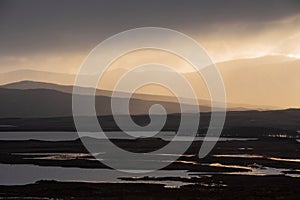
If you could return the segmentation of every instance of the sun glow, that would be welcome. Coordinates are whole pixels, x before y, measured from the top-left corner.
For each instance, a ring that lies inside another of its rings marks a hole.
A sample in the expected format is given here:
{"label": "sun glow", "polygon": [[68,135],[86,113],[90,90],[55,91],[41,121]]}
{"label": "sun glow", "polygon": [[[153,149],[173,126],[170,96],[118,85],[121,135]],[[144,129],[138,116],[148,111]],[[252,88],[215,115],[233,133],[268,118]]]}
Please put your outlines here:
{"label": "sun glow", "polygon": [[300,59],[300,55],[294,54],[288,54],[287,56],[291,58],[293,58]]}

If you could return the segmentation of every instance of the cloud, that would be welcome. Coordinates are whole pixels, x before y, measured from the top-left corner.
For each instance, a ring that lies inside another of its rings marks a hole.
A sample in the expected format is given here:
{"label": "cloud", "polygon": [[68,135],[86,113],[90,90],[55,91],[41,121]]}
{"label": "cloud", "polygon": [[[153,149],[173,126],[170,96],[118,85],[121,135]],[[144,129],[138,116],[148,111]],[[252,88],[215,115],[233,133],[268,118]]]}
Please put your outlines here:
{"label": "cloud", "polygon": [[237,0],[221,1],[214,0],[208,1],[181,1],[177,0],[153,1],[140,0],[134,1],[118,1],[114,0],[110,1],[72,1],[68,0],[58,1],[48,1],[29,0],[25,1],[3,1],[2,15],[0,23],[1,27],[0,38],[1,48],[0,53],[19,53],[24,54],[32,52],[51,51],[78,51],[78,49],[89,49],[102,40],[111,35],[132,28],[146,26],[159,26],[171,28],[193,34],[196,32],[201,34],[207,34],[213,32],[218,27],[223,26],[224,34],[231,31],[225,28],[233,28],[238,31],[244,27],[246,30],[251,32],[277,20],[281,20],[299,13],[300,7],[299,1],[293,0],[279,1],[281,0],[265,1],[256,0],[252,1],[241,1]]}
{"label": "cloud", "polygon": [[[300,10],[300,2],[296,0],[272,0],[268,1],[254,0],[250,1],[230,0],[224,1],[212,0],[208,1],[188,0],[170,0],[158,1],[136,0],[127,1],[119,0],[101,1],[91,0],[87,1],[73,0],[48,0],[44,1],[34,0],[17,1],[13,0],[1,0],[0,5],[0,45],[0,70],[11,68],[41,68],[45,70],[72,71],[79,66],[82,58],[86,55],[100,42],[112,35],[128,29],[146,26],[157,26],[169,28],[184,32],[199,41],[208,51],[216,61],[232,59],[245,56],[260,55],[282,47],[283,51],[287,51],[291,54],[296,52],[292,50],[294,43],[287,41],[282,45],[280,41],[291,36],[299,31],[299,21],[297,17]],[[64,59],[58,59],[61,55]]]}

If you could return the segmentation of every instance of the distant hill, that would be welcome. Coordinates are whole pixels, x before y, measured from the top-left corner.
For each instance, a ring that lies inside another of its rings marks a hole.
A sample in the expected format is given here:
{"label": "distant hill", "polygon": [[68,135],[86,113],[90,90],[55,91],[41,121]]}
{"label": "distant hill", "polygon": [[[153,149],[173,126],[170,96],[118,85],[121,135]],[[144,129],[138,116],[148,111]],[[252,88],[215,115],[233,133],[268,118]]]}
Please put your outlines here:
{"label": "distant hill", "polygon": [[[13,89],[21,90],[44,89],[53,90],[65,93],[72,94],[73,90],[73,86],[67,85],[61,85],[50,83],[39,82],[31,81],[21,81],[7,84],[0,86],[0,88]],[[135,93],[133,97],[134,99],[138,99],[148,101],[162,102],[177,103],[177,98],[169,96],[153,95],[149,94]],[[243,110],[256,109],[260,110],[260,106],[250,105],[242,105],[231,103],[227,103],[228,110],[242,111]],[[203,112],[210,111],[211,103],[207,100],[199,99],[198,102],[201,107]],[[91,91],[95,90],[92,88],[80,87],[76,87],[79,89],[75,90],[81,95],[91,94]],[[111,97],[113,91],[103,90],[97,89],[95,93],[98,96],[102,96]],[[183,98],[184,104],[190,104],[191,100]],[[117,96],[122,97],[126,93],[122,92],[116,92]]]}
{"label": "distant hill", "polygon": [[13,71],[2,73],[0,73],[0,85],[16,82],[28,80],[40,82],[45,82],[61,84],[66,85],[73,85],[76,76],[72,74],[57,73],[51,72],[40,71],[30,70],[15,70],[17,71]]}
{"label": "distant hill", "polygon": [[[228,106],[230,110],[267,110],[284,109],[292,107],[300,108],[300,81],[299,77],[300,71],[300,59],[291,58],[286,56],[264,56],[266,57],[243,59],[235,60],[218,63],[216,65],[219,70],[223,80],[226,91]],[[74,74],[53,73],[28,70],[20,70],[0,74],[0,85],[4,85],[8,88],[21,89],[48,89],[60,91],[66,93],[71,93],[75,78]],[[183,74],[191,83],[194,87],[199,99],[199,105],[210,107],[209,94],[206,88],[205,83],[197,73],[190,72]],[[126,70],[121,68],[106,72],[106,76],[104,77],[101,86],[102,90],[97,90],[97,95],[110,96],[112,87],[122,74],[126,73]],[[162,92],[157,92],[150,88],[143,90],[143,93],[138,94],[135,98],[144,100],[155,101],[176,102],[176,98],[166,95]],[[165,76],[172,77],[173,73],[162,71],[156,73],[163,78]],[[88,90],[85,88],[81,90],[83,94]],[[34,81],[32,82],[22,82],[19,81]],[[15,82],[20,82],[18,83],[7,85]],[[187,103],[190,100],[186,99]]]}
{"label": "distant hill", "polygon": [[[66,93],[60,91],[47,89],[28,89],[24,90],[18,89],[12,89],[0,88],[0,97],[1,95],[0,104],[0,118],[19,117],[47,117],[72,116],[72,94]],[[130,99],[130,110],[131,114],[136,115],[148,113],[150,107],[155,104],[159,104],[163,105],[168,113],[176,113],[180,112],[180,108],[178,104],[173,102],[153,101],[149,101],[137,99]],[[110,107],[111,103],[111,98],[108,96],[99,96],[99,95],[95,97],[96,110],[98,115],[111,115],[111,111]],[[195,112],[195,105],[186,105],[191,108],[188,110],[192,113]],[[210,107],[201,106],[201,111],[210,111]],[[116,114],[124,114],[122,110],[125,108],[121,107],[116,109],[121,111]],[[122,101],[126,99],[119,98]]]}
{"label": "distant hill", "polygon": [[268,56],[264,57],[249,59],[243,59],[225,62],[217,64],[225,84],[228,101],[239,103],[248,102],[254,105],[266,105],[283,109],[293,107],[300,108],[300,77],[299,79],[300,71],[300,59],[291,58],[283,56]]}
{"label": "distant hill", "polygon": [[[254,137],[271,136],[300,138],[300,109],[287,109],[289,110],[265,111],[235,111],[227,112],[226,118],[223,130],[222,132],[223,136],[240,137]],[[1,126],[0,131],[76,131],[76,130],[72,116],[67,117],[36,118],[0,118],[0,124],[8,125],[10,126]],[[118,131],[119,129],[114,120],[113,116],[100,116],[98,118],[102,128],[106,131]],[[170,131],[176,131],[180,122],[180,115],[176,114],[172,114],[167,116],[167,121],[163,130]],[[202,113],[199,128],[199,134],[205,135],[210,121],[211,113]],[[137,116],[132,116],[136,123],[142,125],[149,123],[149,119],[147,115],[139,115]],[[89,124],[85,124],[85,131],[95,131],[94,127]],[[193,114],[186,116],[193,118]],[[127,116],[119,116],[123,118]]]}
{"label": "distant hill", "polygon": [[[0,86],[1,88],[12,89],[24,90],[39,89],[44,89],[53,90],[65,93],[72,94],[73,90],[73,86],[71,85],[62,85],[51,83],[42,82],[30,81],[26,80],[26,81],[15,82],[7,84]],[[79,93],[77,93],[83,95],[90,94],[90,92],[94,90],[93,88],[79,87],[78,88],[77,86]],[[96,95],[111,96],[112,92],[110,91],[96,89]]]}

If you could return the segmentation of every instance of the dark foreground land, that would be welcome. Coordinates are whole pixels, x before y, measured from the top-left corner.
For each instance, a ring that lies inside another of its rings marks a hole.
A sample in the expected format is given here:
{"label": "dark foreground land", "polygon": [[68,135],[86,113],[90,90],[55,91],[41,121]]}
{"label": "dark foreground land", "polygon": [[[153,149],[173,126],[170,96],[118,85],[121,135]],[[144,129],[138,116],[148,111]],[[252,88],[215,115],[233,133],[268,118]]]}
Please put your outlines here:
{"label": "dark foreground land", "polygon": [[[132,200],[139,199],[173,199],[177,200],[184,199],[264,199],[300,199],[300,178],[288,176],[289,174],[300,175],[300,144],[295,139],[279,138],[259,138],[259,140],[218,142],[212,152],[205,159],[200,159],[196,156],[202,142],[194,142],[185,154],[187,156],[182,156],[175,162],[164,168],[168,170],[185,170],[199,176],[181,177],[153,177],[149,176],[135,177],[120,177],[119,180],[131,181],[127,183],[104,183],[68,182],[47,180],[25,185],[15,186],[0,186],[0,198],[5,199],[118,199],[128,199]],[[107,166],[92,158],[79,140],[58,142],[31,140],[27,141],[0,141],[0,164],[26,164],[44,166],[52,166],[90,168],[107,168]],[[115,144],[130,151],[139,152],[148,152],[166,145],[167,141],[159,139],[138,139],[136,140],[113,140]],[[267,170],[269,168],[282,170],[279,174],[275,175],[262,174],[258,175],[251,174],[257,169]],[[179,181],[187,184],[180,187],[167,187],[163,184],[159,184],[159,181]],[[68,154],[84,154],[84,156],[68,157]],[[233,157],[222,157],[222,155],[233,155]],[[251,155],[248,157],[239,157],[239,155]],[[247,175],[242,175],[238,173],[250,173]]]}
{"label": "dark foreground land", "polygon": [[300,191],[299,193],[300,180],[293,178],[281,176],[255,177],[247,176],[215,175],[214,176],[205,178],[199,183],[183,186],[179,188],[166,188],[162,185],[158,184],[128,183],[93,183],[42,181],[32,184],[21,186],[0,186],[0,191],[2,198],[15,197],[12,199],[21,199],[25,198],[32,199],[87,199],[133,200],[142,199],[148,200],[159,199],[165,200],[199,199],[229,199],[227,200],[238,199],[251,200],[256,199],[269,200],[282,199],[292,199],[296,200],[300,199]]}
{"label": "dark foreground land", "polygon": [[[284,134],[291,137],[299,138],[300,109],[288,109],[286,110],[258,111],[228,111],[226,114],[226,118],[222,133],[223,136],[240,137],[258,137],[267,136],[270,134]],[[0,126],[0,132],[3,131],[67,131],[76,132],[76,128],[74,122],[73,116],[65,117],[33,117],[27,116],[23,118],[0,118],[0,124],[3,124],[7,126]],[[102,129],[106,131],[120,131],[112,115],[108,115],[106,116],[99,116],[98,119]],[[177,131],[180,123],[181,114],[169,114],[164,127],[163,127],[162,131]],[[206,135],[207,129],[211,120],[211,112],[204,112],[200,114],[200,124],[198,132],[201,135]],[[150,123],[150,119],[148,115],[131,115],[133,121],[139,125],[144,126],[148,125]],[[87,126],[85,131],[90,132],[99,131],[99,130],[89,126]],[[8,113],[13,112],[5,106],[1,111],[0,115],[4,113],[3,109],[8,109]],[[187,114],[186,117],[191,119],[195,117],[193,114]],[[34,111],[38,112],[43,109],[34,108]],[[118,117],[127,119],[129,117],[125,115]],[[9,97],[7,101],[11,102],[11,99],[17,99]],[[35,107],[36,105],[25,107],[28,108]],[[25,99],[20,98],[23,104]],[[27,109],[27,111],[34,112],[30,109]],[[156,117],[160,119],[160,116],[152,116]],[[88,117],[83,117],[83,119],[88,119]],[[47,108],[47,106],[43,106],[43,108]],[[71,103],[67,105],[72,105]]]}
{"label": "dark foreground land", "polygon": [[[200,160],[197,156],[203,141],[194,141],[188,150],[175,162],[163,169],[170,170],[187,170],[195,172],[205,172],[220,171],[224,172],[239,171],[248,171],[244,167],[255,165],[263,167],[282,168],[293,170],[300,170],[300,143],[294,139],[282,138],[260,138],[255,140],[235,141],[219,141],[209,155]],[[7,164],[32,164],[42,166],[80,167],[81,168],[109,168],[94,158],[85,148],[80,139],[70,141],[40,141],[36,140],[18,141],[0,141],[0,163]],[[132,140],[116,139],[112,140],[115,145],[132,152],[142,153],[154,151],[168,144],[168,141],[157,138],[151,139],[140,139]],[[223,165],[228,165],[243,166],[233,168],[208,165],[215,163],[219,163]],[[85,141],[101,145],[101,140],[97,140],[88,138],[84,138]],[[250,157],[233,157],[236,155],[250,155]],[[78,154],[78,156],[68,157],[68,154]],[[232,155],[229,157],[222,157],[222,155]],[[57,154],[57,158],[53,158],[53,154]],[[110,159],[103,154],[105,159]]]}

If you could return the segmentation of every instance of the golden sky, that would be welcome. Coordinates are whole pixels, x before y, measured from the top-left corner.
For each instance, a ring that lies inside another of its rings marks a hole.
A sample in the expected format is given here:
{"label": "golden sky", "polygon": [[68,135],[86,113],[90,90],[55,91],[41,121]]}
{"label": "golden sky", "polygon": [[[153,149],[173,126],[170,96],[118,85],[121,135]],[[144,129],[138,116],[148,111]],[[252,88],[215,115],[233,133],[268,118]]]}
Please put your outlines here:
{"label": "golden sky", "polygon": [[257,0],[249,1],[229,0],[225,2],[216,0],[206,1],[192,1],[168,0],[161,2],[153,2],[142,0],[137,1],[132,0],[130,4],[120,1],[91,1],[87,3],[65,0],[59,2],[30,0],[19,2],[3,0],[0,5],[0,24],[1,28],[0,37],[0,72],[21,69],[30,69],[68,73],[76,73],[80,65],[91,50],[103,40],[122,31],[138,27],[153,26],[169,28],[185,33],[201,44],[207,51],[214,62],[271,55],[283,55],[300,57],[300,3],[296,0],[289,0],[283,1],[279,0],[263,1]]}
{"label": "golden sky", "polygon": [[[158,2],[140,0],[138,1],[132,0],[130,4],[123,1],[92,1],[88,2],[63,0],[59,2],[30,0],[17,2],[3,0],[0,4],[0,73],[25,69],[72,74],[76,74],[81,64],[95,46],[110,36],[129,29],[140,27],[153,26],[169,28],[179,31],[193,38],[206,50],[208,54],[217,65],[224,80],[229,101],[234,103],[286,107],[299,107],[300,98],[298,94],[300,82],[297,77],[300,73],[297,59],[300,59],[300,3],[296,0],[279,0],[263,1],[259,0],[247,1],[234,0],[222,1],[213,0],[209,1],[192,1],[166,0],[162,2]],[[148,50],[130,53],[116,61],[110,69],[115,75],[110,72],[104,80],[103,88],[110,89],[115,79],[114,76],[133,66],[149,62],[154,62],[170,65],[182,73],[187,74],[191,73],[191,66],[180,58],[165,52]],[[208,96],[201,81],[194,77],[187,75],[200,89],[199,98],[207,98]],[[62,84],[72,84],[71,78],[64,82],[44,77],[45,81],[56,82]],[[11,82],[22,78],[11,78]],[[167,93],[163,88],[161,93]],[[148,88],[146,91],[155,91]],[[9,80],[7,76],[5,80]]]}

